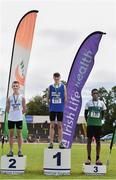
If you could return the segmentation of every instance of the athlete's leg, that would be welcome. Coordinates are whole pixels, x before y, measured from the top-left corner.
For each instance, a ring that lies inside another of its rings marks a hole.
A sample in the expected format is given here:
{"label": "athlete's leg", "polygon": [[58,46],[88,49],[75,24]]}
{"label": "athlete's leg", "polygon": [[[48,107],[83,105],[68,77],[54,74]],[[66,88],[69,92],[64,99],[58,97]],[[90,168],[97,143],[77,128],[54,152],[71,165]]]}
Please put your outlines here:
{"label": "athlete's leg", "polygon": [[91,160],[91,148],[92,138],[90,137],[88,137],[87,142],[87,151],[88,159]]}
{"label": "athlete's leg", "polygon": [[14,133],[14,129],[9,129],[9,141],[10,149],[11,153],[13,150],[13,141]]}
{"label": "athlete's leg", "polygon": [[101,131],[101,126],[96,126],[95,128],[95,132],[96,146],[96,164],[101,165],[102,165],[101,161],[99,160],[100,156],[101,145],[100,141]]}
{"label": "athlete's leg", "polygon": [[62,123],[63,122],[59,121],[57,122],[58,132],[59,143],[63,142],[62,141]]}
{"label": "athlete's leg", "polygon": [[16,122],[17,133],[18,147],[18,156],[21,157],[23,156],[22,151],[22,129],[23,121],[20,121]]}
{"label": "athlete's leg", "polygon": [[[13,142],[14,132],[15,122],[11,121],[8,121],[8,125],[9,133],[9,138],[10,152],[14,151],[13,150]],[[10,154],[10,153],[9,152],[9,154]]]}
{"label": "athlete's leg", "polygon": [[49,143],[48,148],[52,149],[53,147],[54,137],[55,129],[54,131],[55,123],[55,119],[56,113],[54,112],[50,112],[50,128],[49,132],[50,140],[50,145]]}
{"label": "athlete's leg", "polygon": [[84,163],[87,164],[87,165],[91,163],[91,146],[93,134],[93,127],[91,126],[87,126],[87,139],[88,137],[87,142],[87,161]]}
{"label": "athlete's leg", "polygon": [[58,132],[59,144],[59,148],[64,149],[65,147],[63,143],[62,142],[62,130],[63,132],[62,128],[63,114],[63,112],[58,112],[57,115],[57,122]]}
{"label": "athlete's leg", "polygon": [[53,143],[54,139],[54,135],[55,131],[54,132],[55,122],[56,112],[50,112],[50,129],[49,133],[50,139],[50,143],[54,144]]}
{"label": "athlete's leg", "polygon": [[55,123],[56,122],[52,121],[50,123],[50,143],[53,143],[54,139],[54,135],[55,131],[54,132]]}
{"label": "athlete's leg", "polygon": [[18,146],[18,150],[21,151],[22,149],[22,129],[17,129],[17,134]]}
{"label": "athlete's leg", "polygon": [[101,147],[100,138],[97,138],[96,141],[96,161],[99,159],[100,155],[100,151]]}

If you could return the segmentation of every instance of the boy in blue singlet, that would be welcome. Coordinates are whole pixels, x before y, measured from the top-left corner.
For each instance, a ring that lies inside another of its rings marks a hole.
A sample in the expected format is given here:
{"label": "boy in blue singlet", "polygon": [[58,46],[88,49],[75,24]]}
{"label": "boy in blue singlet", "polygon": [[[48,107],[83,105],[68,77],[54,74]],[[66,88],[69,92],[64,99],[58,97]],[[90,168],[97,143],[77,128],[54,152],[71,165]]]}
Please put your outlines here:
{"label": "boy in blue singlet", "polygon": [[67,95],[66,88],[64,84],[60,82],[60,79],[61,77],[59,73],[55,73],[53,74],[54,84],[49,86],[48,93],[49,113],[50,111],[50,143],[48,147],[52,149],[53,147],[54,133],[55,119],[57,118],[58,135],[59,141],[59,148],[65,148],[65,147],[62,142],[62,123],[63,117],[64,105],[67,99]]}

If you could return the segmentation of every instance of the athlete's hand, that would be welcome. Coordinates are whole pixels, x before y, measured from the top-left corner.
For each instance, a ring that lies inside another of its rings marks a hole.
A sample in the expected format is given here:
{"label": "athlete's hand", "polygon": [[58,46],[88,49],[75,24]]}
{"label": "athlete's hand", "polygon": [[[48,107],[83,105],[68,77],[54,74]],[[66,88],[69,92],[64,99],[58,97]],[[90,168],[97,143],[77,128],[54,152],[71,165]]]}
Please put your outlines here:
{"label": "athlete's hand", "polygon": [[25,114],[25,110],[22,110],[22,113]]}

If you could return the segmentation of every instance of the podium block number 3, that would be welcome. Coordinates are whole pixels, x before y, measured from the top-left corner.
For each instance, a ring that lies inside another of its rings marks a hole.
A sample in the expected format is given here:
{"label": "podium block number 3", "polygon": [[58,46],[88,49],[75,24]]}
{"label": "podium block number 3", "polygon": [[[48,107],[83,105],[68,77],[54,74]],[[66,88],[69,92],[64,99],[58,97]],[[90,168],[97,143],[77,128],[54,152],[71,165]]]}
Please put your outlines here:
{"label": "podium block number 3", "polygon": [[94,172],[97,173],[98,171],[98,167],[96,166],[94,166]]}
{"label": "podium block number 3", "polygon": [[9,164],[10,162],[9,167],[10,168],[16,168],[16,160],[14,159],[9,159]]}
{"label": "podium block number 3", "polygon": [[56,158],[57,158],[57,166],[61,166],[61,152],[57,152],[54,156],[53,154],[53,159]]}

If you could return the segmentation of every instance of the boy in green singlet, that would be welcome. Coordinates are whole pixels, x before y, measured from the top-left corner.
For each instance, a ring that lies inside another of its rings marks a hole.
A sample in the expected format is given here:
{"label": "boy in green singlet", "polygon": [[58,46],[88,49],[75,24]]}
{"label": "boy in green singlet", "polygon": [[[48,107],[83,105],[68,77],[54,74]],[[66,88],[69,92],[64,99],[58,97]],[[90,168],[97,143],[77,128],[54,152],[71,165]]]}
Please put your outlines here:
{"label": "boy in green singlet", "polygon": [[89,102],[87,102],[85,107],[85,111],[84,115],[87,123],[87,138],[88,136],[87,145],[87,150],[88,158],[86,162],[85,163],[86,165],[90,165],[91,163],[91,148],[92,138],[94,137],[96,141],[96,165],[102,165],[102,163],[99,158],[100,158],[100,138],[101,134],[102,120],[104,116],[104,112],[106,109],[106,107],[103,101],[99,100],[99,94],[97,89],[93,89],[91,92],[92,98]]}

